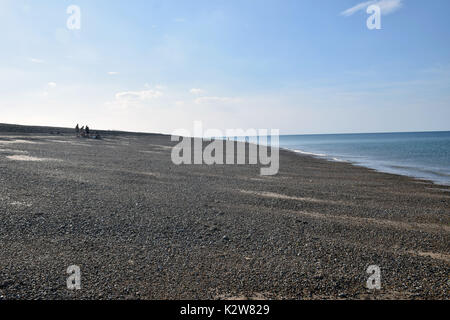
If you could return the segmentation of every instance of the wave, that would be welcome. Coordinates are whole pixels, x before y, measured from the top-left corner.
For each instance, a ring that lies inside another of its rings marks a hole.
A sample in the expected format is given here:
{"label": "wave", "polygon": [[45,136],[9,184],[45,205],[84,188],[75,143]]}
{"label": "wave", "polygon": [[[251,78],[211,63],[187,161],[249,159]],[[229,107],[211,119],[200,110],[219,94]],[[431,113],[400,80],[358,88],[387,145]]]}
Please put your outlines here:
{"label": "wave", "polygon": [[421,172],[427,174],[432,174],[437,176],[446,177],[450,177],[450,174],[449,174],[445,172],[435,170],[418,168],[418,167],[409,166],[397,165],[391,165],[389,167],[394,168],[392,169],[397,169],[411,171]]}
{"label": "wave", "polygon": [[308,152],[302,150],[294,149],[293,151],[297,153],[308,155],[310,155],[320,157],[327,157],[327,155],[325,154],[316,153]]}
{"label": "wave", "polygon": [[293,151],[296,153],[305,154],[303,155],[308,155],[316,157],[325,158],[330,161],[341,162],[349,162],[346,160],[334,157],[332,157],[326,154],[309,152],[297,149],[293,149],[292,151]]}
{"label": "wave", "polygon": [[345,160],[333,157],[331,160],[337,162],[347,162],[349,161]]}

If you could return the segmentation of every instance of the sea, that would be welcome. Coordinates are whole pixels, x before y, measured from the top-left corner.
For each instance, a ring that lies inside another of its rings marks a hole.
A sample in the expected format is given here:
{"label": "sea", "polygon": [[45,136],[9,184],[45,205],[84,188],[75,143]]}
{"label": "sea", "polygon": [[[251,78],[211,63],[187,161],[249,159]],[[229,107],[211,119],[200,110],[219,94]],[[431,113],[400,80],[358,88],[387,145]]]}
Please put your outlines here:
{"label": "sea", "polygon": [[450,185],[450,131],[442,132],[425,132],[389,133],[340,134],[300,135],[280,135],[280,147],[288,149],[301,154],[306,154],[332,161],[343,161],[370,168],[383,172],[398,174],[432,181],[442,185]]}

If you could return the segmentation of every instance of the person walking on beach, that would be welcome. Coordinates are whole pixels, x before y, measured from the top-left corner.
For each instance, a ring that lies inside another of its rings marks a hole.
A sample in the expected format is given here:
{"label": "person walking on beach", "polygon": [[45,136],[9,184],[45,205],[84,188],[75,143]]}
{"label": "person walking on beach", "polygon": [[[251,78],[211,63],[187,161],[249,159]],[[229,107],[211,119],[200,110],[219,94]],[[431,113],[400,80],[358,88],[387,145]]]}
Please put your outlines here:
{"label": "person walking on beach", "polygon": [[89,138],[90,130],[88,126],[86,126],[86,127],[86,134]]}
{"label": "person walking on beach", "polygon": [[80,130],[78,123],[75,128],[76,134],[78,136],[79,136]]}

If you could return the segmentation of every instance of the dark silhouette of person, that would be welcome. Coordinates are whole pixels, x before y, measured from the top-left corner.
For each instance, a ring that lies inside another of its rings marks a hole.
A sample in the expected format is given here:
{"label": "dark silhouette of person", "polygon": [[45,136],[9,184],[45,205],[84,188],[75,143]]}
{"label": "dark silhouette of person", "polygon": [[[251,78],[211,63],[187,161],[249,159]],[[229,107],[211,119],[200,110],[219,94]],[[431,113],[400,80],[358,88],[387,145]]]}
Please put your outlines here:
{"label": "dark silhouette of person", "polygon": [[86,126],[86,134],[89,135],[90,134],[90,130],[88,126]]}

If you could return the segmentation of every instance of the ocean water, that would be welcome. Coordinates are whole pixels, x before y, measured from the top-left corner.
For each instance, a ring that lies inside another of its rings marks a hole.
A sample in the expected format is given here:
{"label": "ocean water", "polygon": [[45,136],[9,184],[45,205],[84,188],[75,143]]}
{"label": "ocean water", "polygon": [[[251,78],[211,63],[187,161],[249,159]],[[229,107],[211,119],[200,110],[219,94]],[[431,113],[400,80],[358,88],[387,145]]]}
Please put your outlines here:
{"label": "ocean water", "polygon": [[341,134],[319,135],[290,135],[280,136],[280,147],[290,149],[297,152],[336,161],[344,161],[385,172],[405,175],[417,178],[431,180],[439,184],[450,185],[450,131],[444,132],[385,133],[365,134]]}

